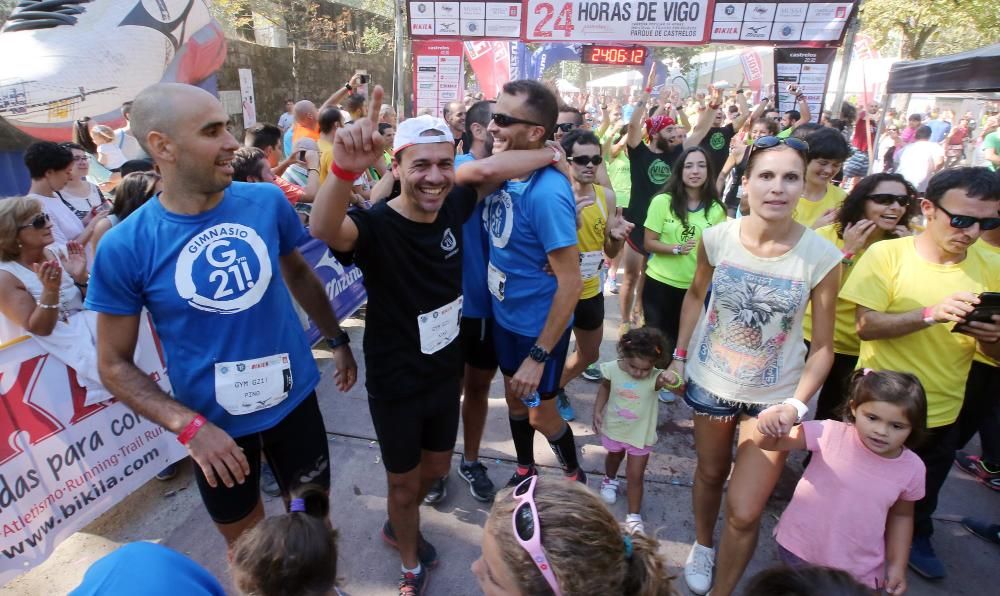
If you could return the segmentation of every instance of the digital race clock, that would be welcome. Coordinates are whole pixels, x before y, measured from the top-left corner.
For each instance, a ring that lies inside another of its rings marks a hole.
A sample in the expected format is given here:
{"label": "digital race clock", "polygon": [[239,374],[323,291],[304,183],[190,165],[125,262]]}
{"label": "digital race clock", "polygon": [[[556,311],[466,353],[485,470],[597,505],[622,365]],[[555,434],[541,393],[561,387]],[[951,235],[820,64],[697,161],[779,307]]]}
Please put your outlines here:
{"label": "digital race clock", "polygon": [[648,48],[641,46],[586,45],[584,44],[582,54],[582,63],[586,64],[607,65],[640,66],[644,64],[648,55]]}

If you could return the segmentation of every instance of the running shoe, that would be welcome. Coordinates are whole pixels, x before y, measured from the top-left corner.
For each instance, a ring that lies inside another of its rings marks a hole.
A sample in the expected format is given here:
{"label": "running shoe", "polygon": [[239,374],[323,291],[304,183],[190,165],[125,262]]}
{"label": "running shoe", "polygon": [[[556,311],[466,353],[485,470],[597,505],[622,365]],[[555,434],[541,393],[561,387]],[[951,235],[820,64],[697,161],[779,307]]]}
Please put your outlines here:
{"label": "running shoe", "polygon": [[260,481],[261,491],[266,495],[270,497],[278,497],[281,493],[280,488],[268,463],[265,460],[261,465],[261,476]]}
{"label": "running shoe", "polygon": [[1000,491],[1000,467],[986,462],[979,456],[972,455],[963,451],[957,451],[954,463],[957,468],[977,478],[981,483],[995,491]]}
{"label": "running shoe", "polygon": [[495,486],[488,476],[487,471],[487,467],[478,461],[470,464],[466,463],[463,456],[459,469],[460,476],[468,482],[471,495],[478,501],[486,503],[494,501],[496,491]]}
{"label": "running shoe", "polygon": [[415,574],[411,572],[404,572],[400,575],[398,592],[399,596],[419,596],[425,593],[429,582],[428,571],[426,568],[422,568],[419,573]]}
{"label": "running shoe", "polygon": [[521,475],[515,468],[515,471],[506,485],[507,488],[512,488],[517,486],[523,481],[531,476],[538,476],[537,468],[533,465],[528,468],[528,473]]}
{"label": "running shoe", "polygon": [[600,491],[600,495],[605,504],[612,505],[616,503],[619,489],[619,481],[616,479],[610,479],[605,476],[601,482]]}
{"label": "running shoe", "polygon": [[423,501],[424,504],[433,505],[441,502],[447,497],[447,482],[448,476],[446,476],[433,483]]}
{"label": "running shoe", "polygon": [[568,396],[564,390],[560,389],[557,394],[557,407],[560,417],[565,421],[572,421],[575,417],[575,412],[573,407],[569,400]]}
{"label": "running shoe", "polygon": [[690,591],[701,596],[706,594],[711,590],[715,556],[714,549],[700,545],[696,542],[689,553],[684,568],[684,577]]}
{"label": "running shoe", "polygon": [[626,530],[630,535],[639,534],[644,534],[644,524],[640,514],[628,514],[626,517],[625,526]]}
{"label": "running shoe", "polygon": [[178,463],[174,463],[166,467],[156,474],[155,479],[162,481],[167,481],[172,479],[177,476],[178,470]]}
{"label": "running shoe", "polygon": [[671,391],[665,388],[658,391],[658,398],[661,403],[669,404],[675,402],[677,396]]}
{"label": "running shoe", "polygon": [[914,536],[913,539],[908,563],[910,568],[920,575],[927,579],[936,580],[946,578],[946,571],[943,563],[937,556],[929,537],[923,536]]}
{"label": "running shoe", "polygon": [[[438,563],[438,555],[435,547],[424,538],[422,533],[418,533],[418,538],[417,555],[421,565],[427,568],[434,568]],[[386,520],[382,529],[382,537],[384,542],[390,546],[398,550],[398,544],[393,529],[389,520]]]}
{"label": "running shoe", "polygon": [[581,375],[585,380],[592,382],[600,382],[603,378],[600,369],[596,364],[592,364],[585,369]]}
{"label": "running shoe", "polygon": [[974,535],[982,539],[995,544],[1000,545],[1000,524],[991,524],[969,517],[964,517],[961,521],[964,528]]}

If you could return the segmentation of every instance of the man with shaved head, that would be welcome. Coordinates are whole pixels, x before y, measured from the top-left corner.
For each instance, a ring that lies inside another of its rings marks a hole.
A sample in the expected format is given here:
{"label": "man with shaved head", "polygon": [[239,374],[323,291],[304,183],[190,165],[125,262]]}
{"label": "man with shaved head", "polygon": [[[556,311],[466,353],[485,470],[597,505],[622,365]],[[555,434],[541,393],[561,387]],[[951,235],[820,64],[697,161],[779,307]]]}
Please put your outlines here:
{"label": "man with shaved head", "polygon": [[464,103],[458,101],[454,101],[445,105],[443,112],[444,119],[449,126],[453,137],[457,140],[463,138],[466,130],[465,120],[467,111]]}
{"label": "man with shaved head", "polygon": [[[321,284],[296,247],[308,237],[292,207],[276,185],[234,182],[234,154],[241,146],[229,131],[228,113],[214,96],[197,87],[179,84],[158,84],[141,91],[132,109],[132,129],[162,174],[163,190],[103,237],[89,284],[87,308],[98,312],[98,368],[105,387],[140,415],[175,433],[196,463],[196,481],[209,514],[230,546],[241,534],[263,518],[259,481],[263,451],[288,505],[290,488],[304,480],[329,489],[330,465],[326,436],[314,389],[320,376],[292,302],[292,295],[329,339],[339,388],[346,391],[356,380],[356,364]],[[165,393],[132,362],[143,308],[151,314],[164,351],[175,396]]]}
{"label": "man with shaved head", "polygon": [[346,97],[353,93],[355,87],[361,84],[360,74],[355,74],[349,82],[336,91],[318,108],[311,100],[301,100],[295,103],[292,112],[294,120],[292,137],[289,145],[293,147],[303,138],[308,138],[318,142],[320,133],[318,121],[320,112],[328,107],[335,106]]}

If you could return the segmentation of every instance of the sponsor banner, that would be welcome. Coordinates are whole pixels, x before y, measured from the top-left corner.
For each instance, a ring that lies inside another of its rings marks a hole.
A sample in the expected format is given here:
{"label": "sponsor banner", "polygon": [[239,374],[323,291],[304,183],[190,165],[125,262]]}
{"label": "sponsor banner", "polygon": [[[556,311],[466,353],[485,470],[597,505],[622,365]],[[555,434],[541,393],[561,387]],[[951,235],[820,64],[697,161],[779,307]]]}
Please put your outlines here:
{"label": "sponsor banner", "polygon": [[256,123],[256,109],[252,73],[251,69],[238,69],[238,73],[240,85],[240,94],[244,124],[244,128],[248,129]]}
{"label": "sponsor banner", "polygon": [[479,86],[486,100],[496,99],[502,86],[510,80],[511,64],[510,43],[502,41],[478,41],[474,42],[465,42],[465,53],[472,68]]}
{"label": "sponsor banner", "polygon": [[525,0],[525,28],[523,40],[539,42],[563,42],[576,41],[595,42],[701,44],[705,37],[707,23],[711,20],[709,0],[660,0],[656,1],[634,0],[622,0],[618,2],[598,2],[591,0]]}
{"label": "sponsor banner", "polygon": [[808,104],[812,122],[818,122],[822,112],[831,69],[836,55],[836,48],[774,48],[774,62],[778,107],[782,112],[797,109],[794,97],[788,90],[788,85],[796,85]]}
{"label": "sponsor banner", "polygon": [[[45,351],[33,338],[25,337],[0,348],[0,389],[4,406],[0,412],[0,522],[4,531],[0,543],[0,586],[44,561],[62,540],[91,522],[169,465],[188,455],[186,449],[176,441],[175,436],[114,400],[86,405],[87,391],[77,383],[76,371]],[[142,316],[135,363],[166,391],[171,391],[165,365],[148,316]]]}
{"label": "sponsor banner", "polygon": [[[298,247],[305,260],[312,268],[323,285],[337,318],[342,321],[356,312],[365,302],[367,298],[361,271],[354,265],[344,266],[335,257],[325,243],[316,239],[311,239]],[[306,334],[311,345],[322,339],[322,334],[310,319]]]}
{"label": "sponsor banner", "polygon": [[463,42],[458,37],[451,39],[437,39],[431,40],[415,39],[411,41],[411,49],[415,66],[414,71],[414,103],[417,110],[429,109],[434,116],[441,117],[443,105],[451,101],[461,99],[464,91],[464,75]]}
{"label": "sponsor banner", "polygon": [[713,17],[707,41],[725,41],[738,40],[751,43],[782,45],[817,46],[839,45],[845,32],[847,23],[856,10],[856,2],[785,2],[757,3],[723,2],[717,0],[714,5]]}
{"label": "sponsor banner", "polygon": [[407,5],[411,38],[452,38],[456,39],[477,38],[512,39],[520,39],[523,10],[523,0],[450,1],[446,2],[422,1],[408,0]]}

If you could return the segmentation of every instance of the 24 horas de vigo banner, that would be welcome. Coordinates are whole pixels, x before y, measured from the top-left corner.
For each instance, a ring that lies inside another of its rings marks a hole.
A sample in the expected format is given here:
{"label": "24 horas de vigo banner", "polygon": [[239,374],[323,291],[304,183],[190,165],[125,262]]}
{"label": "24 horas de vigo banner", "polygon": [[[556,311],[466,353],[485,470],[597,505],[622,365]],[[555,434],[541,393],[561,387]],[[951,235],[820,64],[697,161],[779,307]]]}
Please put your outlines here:
{"label": "24 horas de vigo banner", "polygon": [[[185,456],[187,451],[163,428],[139,416],[115,400],[86,405],[86,391],[77,383],[75,371],[46,352],[30,336],[0,349],[0,527],[0,585],[44,561],[61,541],[80,529],[149,480],[161,469]],[[170,390],[165,365],[154,340],[148,318],[143,317],[135,362],[166,391]]]}

